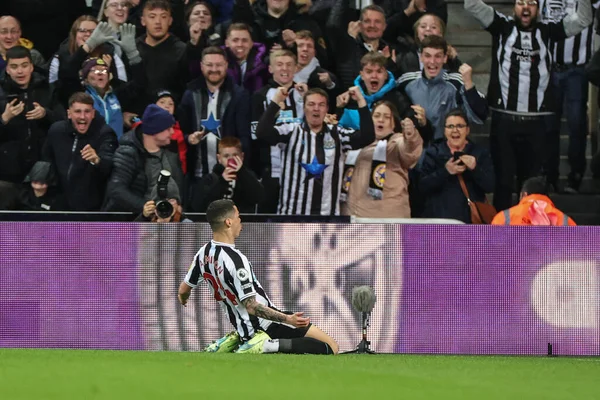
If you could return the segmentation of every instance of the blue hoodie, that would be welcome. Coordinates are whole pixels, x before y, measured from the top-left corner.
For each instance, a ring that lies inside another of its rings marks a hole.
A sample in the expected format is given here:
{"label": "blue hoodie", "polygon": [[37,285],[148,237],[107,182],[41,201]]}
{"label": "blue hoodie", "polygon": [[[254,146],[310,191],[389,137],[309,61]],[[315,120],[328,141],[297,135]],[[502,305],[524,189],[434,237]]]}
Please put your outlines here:
{"label": "blue hoodie", "polygon": [[119,140],[123,134],[123,123],[124,125],[122,110],[117,96],[110,89],[105,95],[103,99],[91,85],[85,85],[86,92],[91,95],[94,101],[94,108],[104,119],[106,123],[113,129]]}
{"label": "blue hoodie", "polygon": [[[354,81],[354,85],[359,87],[367,103],[368,108],[371,109],[374,103],[380,100],[389,92],[395,89],[396,87],[395,79],[392,73],[388,71],[388,80],[384,84],[379,91],[371,95],[367,95],[360,84],[362,81],[360,74]],[[340,125],[346,128],[360,129],[360,121],[358,109],[350,109],[346,108],[342,116],[339,121],[339,125]]]}

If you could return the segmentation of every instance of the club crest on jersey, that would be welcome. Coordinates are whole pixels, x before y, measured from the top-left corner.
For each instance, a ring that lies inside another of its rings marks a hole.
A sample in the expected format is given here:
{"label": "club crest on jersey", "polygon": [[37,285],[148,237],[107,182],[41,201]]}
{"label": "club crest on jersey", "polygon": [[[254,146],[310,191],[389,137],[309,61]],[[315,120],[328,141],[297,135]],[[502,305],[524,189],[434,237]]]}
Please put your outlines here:
{"label": "club crest on jersey", "polygon": [[238,279],[243,282],[244,281],[248,280],[249,276],[249,274],[247,270],[242,268],[240,269],[238,269],[236,273]]}
{"label": "club crest on jersey", "polygon": [[333,138],[330,136],[328,135],[324,137],[324,140],[323,145],[325,150],[334,149],[335,147],[335,142]]}
{"label": "club crest on jersey", "polygon": [[377,165],[373,171],[373,176],[372,178],[374,183],[378,188],[383,189],[384,184],[385,180],[385,176],[386,164],[382,163]]}
{"label": "club crest on jersey", "polygon": [[354,174],[354,169],[353,167],[349,167],[345,172],[343,179],[343,191],[348,192],[352,180],[353,172]]}

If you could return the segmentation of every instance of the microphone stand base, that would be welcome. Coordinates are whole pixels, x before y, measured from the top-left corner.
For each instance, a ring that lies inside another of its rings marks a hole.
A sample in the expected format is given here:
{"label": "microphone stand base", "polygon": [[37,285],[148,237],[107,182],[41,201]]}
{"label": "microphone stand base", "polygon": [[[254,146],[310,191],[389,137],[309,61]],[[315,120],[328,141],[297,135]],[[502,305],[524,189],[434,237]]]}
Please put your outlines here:
{"label": "microphone stand base", "polygon": [[363,339],[357,346],[355,350],[353,350],[345,352],[339,353],[342,354],[375,354],[377,353],[369,348],[371,342],[364,339]]}

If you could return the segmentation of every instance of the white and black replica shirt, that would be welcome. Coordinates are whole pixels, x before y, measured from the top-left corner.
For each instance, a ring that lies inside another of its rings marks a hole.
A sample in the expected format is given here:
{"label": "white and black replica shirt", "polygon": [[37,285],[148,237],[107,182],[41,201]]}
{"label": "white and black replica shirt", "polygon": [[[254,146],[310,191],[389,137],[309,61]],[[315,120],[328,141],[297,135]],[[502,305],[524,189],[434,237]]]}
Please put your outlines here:
{"label": "white and black replica shirt", "polygon": [[[563,40],[552,43],[551,51],[554,64],[561,65],[577,65],[582,66],[588,63],[592,56],[594,51],[593,40],[594,37],[592,24],[576,35]],[[539,5],[540,13],[543,22],[560,22],[568,15],[575,13],[579,2],[578,0],[541,0]],[[596,0],[592,6],[596,10],[600,4],[600,1]]]}
{"label": "white and black replica shirt", "polygon": [[250,315],[247,311],[242,301],[254,295],[258,303],[274,308],[261,285],[253,274],[251,265],[247,258],[233,245],[217,242],[213,240],[201,248],[196,254],[184,281],[191,287],[195,288],[201,280],[207,282],[216,301],[220,302],[231,323],[235,327],[241,338],[248,341],[258,329],[266,330],[272,322],[267,320]]}
{"label": "white and black replica shirt", "polygon": [[492,66],[487,97],[491,108],[496,110],[514,113],[533,113],[542,114],[552,112],[548,90],[552,63],[551,42],[557,42],[580,32],[591,23],[591,9],[589,0],[580,0],[577,12],[568,16],[559,22],[544,23],[540,22],[533,23],[530,29],[524,30],[519,27],[513,17],[508,17],[479,0],[465,0],[465,9],[475,16],[493,36],[492,59]]}
{"label": "white and black replica shirt", "polygon": [[272,101],[259,121],[256,131],[257,136],[272,145],[280,143],[285,145],[282,155],[282,171],[280,180],[281,186],[278,213],[288,215],[339,215],[340,211],[339,201],[346,153],[351,150],[365,147],[375,140],[372,118],[367,107],[359,109],[362,130],[347,129],[336,125],[324,124],[321,133],[312,132],[305,122],[286,123],[274,125],[280,107]]}
{"label": "white and black replica shirt", "polygon": [[[276,82],[271,80],[268,85],[253,94],[251,108],[252,112],[251,133],[253,139],[256,140],[256,136],[255,131],[258,124],[258,121],[270,103],[280,85]],[[303,103],[302,95],[292,86],[288,91],[289,93],[285,103],[285,109],[281,109],[277,117],[277,123],[301,122],[304,116]],[[271,172],[271,178],[281,178],[281,148],[278,146],[270,146],[270,157],[267,157],[263,154],[258,155],[261,157],[260,164],[261,169],[268,168]]]}

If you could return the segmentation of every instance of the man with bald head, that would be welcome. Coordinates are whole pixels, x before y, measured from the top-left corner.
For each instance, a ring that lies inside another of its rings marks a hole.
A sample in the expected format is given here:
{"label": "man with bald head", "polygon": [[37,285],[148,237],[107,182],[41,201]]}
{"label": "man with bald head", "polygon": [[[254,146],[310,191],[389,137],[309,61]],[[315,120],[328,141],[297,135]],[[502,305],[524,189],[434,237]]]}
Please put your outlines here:
{"label": "man with bald head", "polygon": [[45,61],[41,53],[34,49],[33,48],[33,42],[21,37],[22,32],[20,22],[15,18],[11,16],[1,16],[0,21],[0,71],[4,70],[6,66],[6,52],[10,49],[16,46],[22,46],[30,50],[32,60],[35,66],[43,68]]}

